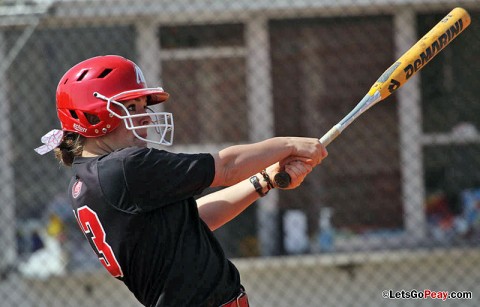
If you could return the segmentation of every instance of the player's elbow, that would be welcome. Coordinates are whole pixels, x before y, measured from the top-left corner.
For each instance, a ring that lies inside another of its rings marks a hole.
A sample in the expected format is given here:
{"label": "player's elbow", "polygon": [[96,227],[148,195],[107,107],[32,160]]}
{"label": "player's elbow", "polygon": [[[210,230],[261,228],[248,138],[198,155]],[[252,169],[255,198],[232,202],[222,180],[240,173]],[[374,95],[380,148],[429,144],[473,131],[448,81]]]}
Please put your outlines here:
{"label": "player's elbow", "polygon": [[215,174],[214,179],[211,185],[212,187],[223,186],[230,186],[235,184],[239,182],[238,175],[239,172],[235,166],[235,163],[229,159],[221,159],[218,154],[214,156],[215,164]]}

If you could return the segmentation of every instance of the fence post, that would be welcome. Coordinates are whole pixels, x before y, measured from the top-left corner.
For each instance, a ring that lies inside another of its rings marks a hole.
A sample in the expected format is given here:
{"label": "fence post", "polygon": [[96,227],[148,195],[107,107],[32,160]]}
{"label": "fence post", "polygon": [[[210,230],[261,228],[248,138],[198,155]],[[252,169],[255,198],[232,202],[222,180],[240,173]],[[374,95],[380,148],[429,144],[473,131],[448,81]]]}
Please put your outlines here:
{"label": "fence post", "polygon": [[[272,91],[272,82],[270,72],[270,52],[268,26],[268,20],[263,16],[253,16],[246,24],[246,36],[247,54],[246,58],[247,72],[247,92],[249,127],[249,137],[251,141],[260,141],[275,135],[274,126],[274,115]],[[265,256],[278,254],[280,247],[280,234],[278,230],[278,220],[279,216],[278,203],[278,191],[272,190],[266,198],[259,200],[260,204],[257,208],[258,230],[259,246],[261,255]]]}
{"label": "fence post", "polygon": [[[11,124],[9,117],[10,113],[10,104],[8,98],[6,84],[7,86],[7,69],[0,71],[0,100],[2,103],[2,110],[0,113],[0,178],[0,196],[1,200],[0,221],[2,228],[0,232],[0,271],[9,265],[13,263],[16,258],[16,254],[15,225],[15,220],[14,173],[12,162],[13,155],[12,151]],[[5,58],[6,54],[6,41],[4,37],[4,32],[0,31],[0,58]]]}
{"label": "fence post", "polygon": [[[415,241],[410,243],[420,242],[426,238],[426,220],[424,206],[424,201],[423,164],[422,145],[421,141],[422,137],[422,125],[421,102],[420,76],[416,76],[405,85],[403,89],[397,92],[399,121],[400,129],[400,156],[402,168],[402,195],[404,211],[404,222],[407,237]],[[394,16],[395,58],[401,56],[404,51],[409,49],[418,40],[416,32],[417,27],[415,11],[411,9],[402,9]]]}

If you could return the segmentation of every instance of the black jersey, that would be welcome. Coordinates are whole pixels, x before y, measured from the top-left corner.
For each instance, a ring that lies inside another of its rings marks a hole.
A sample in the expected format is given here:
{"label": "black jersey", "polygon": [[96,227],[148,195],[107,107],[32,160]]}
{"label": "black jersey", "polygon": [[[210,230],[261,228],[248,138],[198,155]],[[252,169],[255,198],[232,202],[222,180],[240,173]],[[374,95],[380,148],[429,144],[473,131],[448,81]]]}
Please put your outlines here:
{"label": "black jersey", "polygon": [[73,165],[74,174],[69,187],[69,193],[74,211],[80,226],[104,267],[115,277],[123,281],[140,302],[147,306],[219,306],[235,295],[240,288],[239,273],[233,264],[227,260],[219,243],[207,226],[200,218],[194,196],[200,193],[212,183],[214,175],[214,160],[210,154],[175,154],[160,150],[144,148],[127,148],[102,156],[91,158],[75,158]]}

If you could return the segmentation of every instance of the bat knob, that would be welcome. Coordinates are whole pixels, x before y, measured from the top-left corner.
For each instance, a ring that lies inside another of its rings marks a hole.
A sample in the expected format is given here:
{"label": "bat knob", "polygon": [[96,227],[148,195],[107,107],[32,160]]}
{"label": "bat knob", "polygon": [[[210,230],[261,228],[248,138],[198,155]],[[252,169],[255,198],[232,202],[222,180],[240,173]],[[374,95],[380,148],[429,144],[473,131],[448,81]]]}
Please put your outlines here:
{"label": "bat knob", "polygon": [[286,188],[290,185],[291,181],[291,179],[290,175],[286,172],[279,172],[274,176],[274,180],[277,187],[282,188]]}

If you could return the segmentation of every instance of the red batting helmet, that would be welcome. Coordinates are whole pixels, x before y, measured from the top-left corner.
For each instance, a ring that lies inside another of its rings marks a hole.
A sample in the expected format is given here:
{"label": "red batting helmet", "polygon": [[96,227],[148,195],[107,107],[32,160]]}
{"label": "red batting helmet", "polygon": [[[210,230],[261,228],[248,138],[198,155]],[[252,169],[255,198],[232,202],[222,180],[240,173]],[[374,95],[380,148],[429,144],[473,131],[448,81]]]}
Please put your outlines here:
{"label": "red batting helmet", "polygon": [[[123,118],[128,128],[135,131],[136,127],[128,127],[127,122],[128,116],[120,116],[121,105],[119,102],[147,96],[147,105],[153,105],[166,101],[169,96],[162,88],[148,88],[143,74],[137,65],[124,57],[113,55],[105,55],[91,58],[79,63],[66,72],[59,82],[56,93],[57,113],[64,131],[76,132],[86,137],[95,137],[107,134],[117,128]],[[170,113],[153,113],[155,116],[169,114],[171,125],[168,129],[173,130],[173,120]],[[162,144],[170,145],[168,141]]]}

